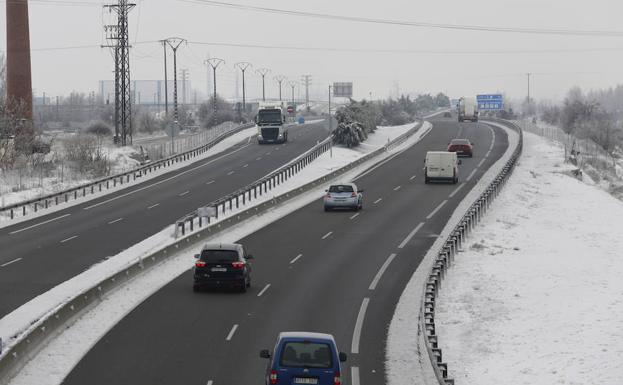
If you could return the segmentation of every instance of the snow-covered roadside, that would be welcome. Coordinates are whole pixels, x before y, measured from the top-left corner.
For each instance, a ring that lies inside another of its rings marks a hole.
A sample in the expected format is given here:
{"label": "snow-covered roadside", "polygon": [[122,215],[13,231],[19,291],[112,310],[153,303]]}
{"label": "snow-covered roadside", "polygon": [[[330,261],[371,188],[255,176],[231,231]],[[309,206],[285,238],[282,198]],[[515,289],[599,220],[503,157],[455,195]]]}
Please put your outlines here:
{"label": "snow-covered roadside", "polygon": [[622,256],[623,204],[603,191],[565,174],[571,167],[562,163],[562,149],[533,134],[525,133],[524,153],[503,193],[468,241],[465,252],[458,255],[444,282],[437,308],[438,333],[451,376],[461,384],[498,384],[502,378],[505,384],[582,384],[619,385],[623,378],[623,264]]}
{"label": "snow-covered roadside", "polygon": [[[192,266],[194,247],[180,252],[159,266],[138,277],[107,296],[103,302],[83,316],[72,326],[65,330],[38,354],[19,374],[11,384],[58,384],[88,350],[101,337],[130,311],[151,294]],[[4,339],[21,332],[33,322],[49,313],[49,309],[57,308],[74,296],[125,267],[150,252],[172,242],[173,226],[169,226],[159,233],[77,276],[29,302],[0,320],[0,336]],[[398,137],[414,126],[412,124],[398,127],[380,127],[377,132],[369,137],[366,148],[350,149],[334,147],[332,153],[325,153],[297,175],[270,192],[279,195],[343,166],[386,144],[388,136],[392,138]],[[318,199],[323,194],[325,186],[321,186],[259,216],[255,219],[241,224],[216,237],[222,242],[233,242]],[[417,142],[432,127],[426,122],[413,136],[400,146],[340,176],[339,180],[351,180],[373,164],[405,150]]]}
{"label": "snow-covered roadside", "polygon": [[[129,188],[172,171],[180,169],[194,163],[223,152],[242,141],[248,140],[256,134],[256,128],[250,128],[241,131],[225,139],[203,154],[189,160],[175,163],[168,167],[152,171],[152,172],[137,179],[116,187],[104,190],[100,193],[96,192],[87,196],[58,205],[49,207],[48,209],[38,211],[37,213],[30,213],[23,217],[19,217],[12,220],[4,215],[0,215],[0,228],[9,226],[62,210],[75,205],[84,203],[103,196],[107,194]],[[9,205],[12,201],[19,202],[32,198],[29,192],[14,193],[10,198],[3,196],[2,199],[5,205]],[[122,151],[132,151],[128,148]],[[90,181],[82,181],[87,184]]]}

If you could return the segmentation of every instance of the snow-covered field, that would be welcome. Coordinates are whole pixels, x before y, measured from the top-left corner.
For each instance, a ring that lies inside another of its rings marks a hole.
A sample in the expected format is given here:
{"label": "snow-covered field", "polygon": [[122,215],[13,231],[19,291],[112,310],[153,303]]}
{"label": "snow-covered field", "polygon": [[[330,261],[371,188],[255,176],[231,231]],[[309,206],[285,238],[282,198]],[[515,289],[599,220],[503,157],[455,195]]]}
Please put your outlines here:
{"label": "snow-covered field", "polygon": [[555,384],[581,384],[618,385],[623,383],[623,263],[621,252],[623,248],[623,204],[591,183],[586,183],[569,176],[567,172],[572,166],[563,163],[564,150],[550,141],[526,132],[524,153],[509,182],[480,225],[468,240],[464,251],[458,255],[443,283],[438,302],[436,318],[441,347],[452,378],[463,385],[512,384],[550,385]]}
{"label": "snow-covered field", "polygon": [[[24,384],[38,385],[59,384],[90,347],[129,312],[151,294],[191,267],[193,263],[194,248],[183,250],[160,265],[110,293],[103,302],[80,318],[75,324],[65,330],[38,354],[12,381],[11,385]],[[33,322],[67,301],[72,297],[127,266],[153,251],[173,241],[173,226],[169,226],[161,232],[128,249],[116,256],[112,257],[27,303],[0,320],[0,337],[11,344],[11,337],[37,325]],[[412,128],[413,124],[394,127],[381,127],[366,140],[367,145],[354,149],[335,147],[320,157],[298,174],[270,192],[275,196],[286,192],[345,165],[386,144],[388,139],[398,137]],[[310,203],[322,196],[325,186],[321,186],[264,213],[257,220],[247,221],[217,236],[220,242],[233,242]],[[405,150],[420,140],[420,136],[432,127],[426,123],[405,143],[373,160],[377,162]],[[351,180],[373,163],[362,165],[341,176],[339,180]],[[228,211],[228,216],[236,213]],[[263,198],[270,199],[267,193]],[[259,198],[254,204],[262,202]]]}

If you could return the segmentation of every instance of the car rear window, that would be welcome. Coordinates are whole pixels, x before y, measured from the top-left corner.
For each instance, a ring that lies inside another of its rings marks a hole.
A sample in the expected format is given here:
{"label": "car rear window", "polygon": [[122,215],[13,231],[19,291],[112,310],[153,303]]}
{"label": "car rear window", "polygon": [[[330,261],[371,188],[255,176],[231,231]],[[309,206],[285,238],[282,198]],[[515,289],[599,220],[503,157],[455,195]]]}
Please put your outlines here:
{"label": "car rear window", "polygon": [[237,251],[231,250],[203,250],[201,253],[201,261],[208,262],[232,262],[238,260],[238,255]]}
{"label": "car rear window", "polygon": [[350,185],[332,185],[334,186],[330,186],[329,191],[330,192],[334,193],[349,192],[354,192],[353,187]]}
{"label": "car rear window", "polygon": [[456,145],[468,145],[470,144],[469,140],[463,139],[455,139],[451,141],[451,144]]}
{"label": "car rear window", "polygon": [[283,367],[297,367],[320,368],[325,369],[333,367],[333,359],[330,346],[329,344],[325,343],[302,341],[304,342],[286,342],[283,346],[281,354],[281,358],[279,364]]}

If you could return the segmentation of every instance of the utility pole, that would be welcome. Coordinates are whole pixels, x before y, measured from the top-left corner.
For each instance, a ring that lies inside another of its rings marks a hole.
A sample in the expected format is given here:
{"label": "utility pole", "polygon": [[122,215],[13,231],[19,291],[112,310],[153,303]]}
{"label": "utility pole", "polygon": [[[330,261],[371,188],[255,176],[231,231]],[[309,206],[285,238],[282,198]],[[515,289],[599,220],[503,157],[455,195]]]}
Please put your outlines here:
{"label": "utility pole", "polygon": [[304,84],[305,88],[306,105],[306,109],[309,111],[310,108],[309,103],[309,87],[311,83],[311,75],[302,75],[302,83]]}
{"label": "utility pole", "polygon": [[531,73],[526,73],[527,77],[527,95],[528,105],[530,102],[530,79]]}
{"label": "utility pole", "polygon": [[131,90],[129,52],[130,47],[129,42],[129,38],[128,15],[130,11],[136,4],[130,3],[126,0],[119,0],[117,4],[103,5],[111,12],[117,12],[117,25],[105,25],[104,29],[107,35],[107,39],[113,43],[107,46],[114,49],[115,65],[115,139],[120,141],[122,146],[127,145],[127,136],[130,135],[130,143],[132,142],[131,95]]}
{"label": "utility pole", "polygon": [[165,104],[165,117],[168,117],[168,84],[167,65],[167,54],[166,50],[167,44],[166,40],[162,40],[164,51],[164,82]]}
{"label": "utility pole", "polygon": [[206,65],[206,101],[208,101],[210,97],[210,75],[211,75],[209,62],[208,62],[210,58],[210,54],[208,52],[207,57],[207,58],[208,59],[204,60],[203,64]]}
{"label": "utility pole", "polygon": [[177,81],[177,63],[176,56],[177,50],[182,43],[186,41],[185,39],[181,38],[177,38],[169,38],[165,39],[166,43],[170,46],[173,51],[174,55],[174,95],[173,93],[174,101],[174,119],[176,125],[179,121],[178,110],[178,94],[177,90],[178,86]]}
{"label": "utility pole", "polygon": [[274,80],[278,83],[279,87],[279,97],[280,103],[282,100],[282,82],[287,79],[284,75],[278,75],[274,77]]}
{"label": "utility pole", "polygon": [[188,69],[181,69],[182,83],[182,103],[183,105],[187,104],[187,94],[186,85],[188,78]]}
{"label": "utility pole", "polygon": [[252,66],[251,63],[247,62],[240,62],[235,64],[235,67],[239,68],[241,70],[242,74],[242,81],[243,101],[243,105],[242,103],[243,110],[246,115],[246,105],[245,76],[245,72],[248,68]]}
{"label": "utility pole", "polygon": [[328,99],[328,112],[329,118],[328,116],[329,122],[329,133],[333,132],[332,131],[331,109],[331,96],[332,86],[330,85],[327,87],[329,88]]}
{"label": "utility pole", "polygon": [[264,102],[265,100],[265,76],[271,72],[270,69],[266,68],[261,68],[255,71],[258,74],[262,77],[262,98]]}
{"label": "utility pole", "polygon": [[32,121],[32,113],[33,109],[32,102],[31,58],[29,25],[28,0],[14,0],[12,1],[6,1],[6,30],[7,34],[6,39],[6,85],[7,101],[9,109],[14,113],[19,113],[19,117],[28,121]]}
{"label": "utility pole", "polygon": [[216,125],[217,100],[216,77],[216,71],[219,65],[225,63],[224,59],[216,58],[210,58],[205,62],[212,68],[213,72],[213,88],[214,86],[213,93],[213,123],[215,127]]}

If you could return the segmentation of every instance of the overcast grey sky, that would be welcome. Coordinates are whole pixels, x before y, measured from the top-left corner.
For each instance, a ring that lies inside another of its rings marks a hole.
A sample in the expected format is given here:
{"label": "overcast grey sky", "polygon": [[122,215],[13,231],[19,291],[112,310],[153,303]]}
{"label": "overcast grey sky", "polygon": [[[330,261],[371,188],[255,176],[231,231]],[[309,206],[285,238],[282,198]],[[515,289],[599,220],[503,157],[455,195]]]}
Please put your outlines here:
{"label": "overcast grey sky", "polygon": [[[301,74],[312,74],[317,94],[333,81],[354,81],[355,97],[386,97],[399,86],[400,92],[447,92],[451,97],[501,91],[514,98],[526,97],[526,72],[533,72],[531,92],[535,98],[561,99],[570,87],[577,85],[587,90],[617,85],[623,73],[623,35],[617,37],[529,34],[440,29],[354,22],[258,12],[212,6],[198,1],[170,0],[138,0],[130,20],[132,78],[136,80],[163,78],[162,46],[154,41],[173,36],[185,37],[190,43],[178,50],[178,68],[188,68],[194,89],[205,90],[206,68],[202,63],[208,54],[225,59],[227,65],[218,71],[218,91],[228,97],[234,94],[235,78],[233,64],[239,61],[249,61],[257,68],[266,67],[272,70],[267,88],[268,96],[277,97],[277,89],[272,80],[273,75],[280,74],[299,80]],[[364,1],[360,0],[313,0],[303,1],[267,0],[231,0],[232,3],[299,11],[402,21],[518,28],[622,31],[623,0],[471,0],[420,1],[408,0]],[[96,91],[99,80],[112,78],[113,63],[110,51],[98,47],[105,42],[102,26],[111,17],[101,7],[105,2],[93,0],[67,1],[30,0],[33,85],[36,94],[59,95],[75,90],[83,92]],[[251,72],[247,79],[249,98],[261,97],[261,80]],[[300,49],[247,48],[197,43],[211,43],[290,46]],[[6,34],[4,26],[0,31],[4,49],[6,45]],[[333,49],[329,51],[309,49],[313,47]],[[360,50],[339,52],[344,48]],[[413,52],[380,52],[404,50]],[[77,46],[91,47],[70,49]]]}

